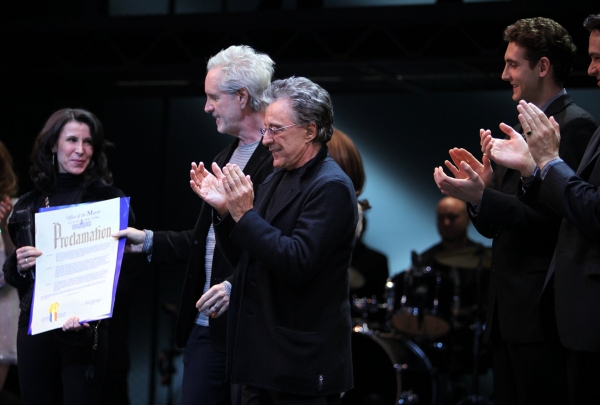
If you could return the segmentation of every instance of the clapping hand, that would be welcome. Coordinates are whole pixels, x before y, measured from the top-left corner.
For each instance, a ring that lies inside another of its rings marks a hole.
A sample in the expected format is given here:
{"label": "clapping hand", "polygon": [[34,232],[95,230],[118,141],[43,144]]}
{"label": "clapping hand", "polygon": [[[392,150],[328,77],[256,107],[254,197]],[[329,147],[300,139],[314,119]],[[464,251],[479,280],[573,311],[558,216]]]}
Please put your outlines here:
{"label": "clapping hand", "polygon": [[528,146],[522,135],[515,131],[511,126],[501,123],[500,128],[504,133],[508,135],[509,139],[503,139],[493,138],[490,133],[482,139],[482,149],[488,157],[497,163],[512,169],[519,170],[522,177],[530,177],[535,168],[535,163],[530,155]]}
{"label": "clapping hand", "polygon": [[224,176],[222,181],[227,197],[227,206],[231,216],[236,222],[249,210],[253,208],[254,194],[253,185],[251,181],[250,176],[246,176],[238,166],[234,164],[227,164],[223,169]]}
{"label": "clapping hand", "polygon": [[521,123],[523,130],[527,135],[528,150],[532,159],[541,169],[550,161],[559,157],[560,129],[559,125],[553,117],[548,118],[545,113],[533,104],[521,100],[517,108],[520,113],[518,118]]}
{"label": "clapping hand", "polygon": [[212,167],[214,175],[207,170],[202,161],[197,165],[192,162],[190,174],[190,185],[193,191],[201,198],[209,204],[221,215],[225,214],[227,211],[227,199],[225,190],[222,181],[225,176],[217,164],[213,162]]}
{"label": "clapping hand", "polygon": [[[460,169],[460,162],[466,162],[471,168],[483,180],[486,187],[491,186],[493,172],[490,161],[485,154],[482,159],[483,163],[478,160],[467,150],[460,148],[454,148],[449,151],[453,163],[450,163],[447,159],[445,162],[446,167],[451,171],[456,178],[463,179],[468,178],[468,174]],[[488,130],[483,132],[489,132]]]}

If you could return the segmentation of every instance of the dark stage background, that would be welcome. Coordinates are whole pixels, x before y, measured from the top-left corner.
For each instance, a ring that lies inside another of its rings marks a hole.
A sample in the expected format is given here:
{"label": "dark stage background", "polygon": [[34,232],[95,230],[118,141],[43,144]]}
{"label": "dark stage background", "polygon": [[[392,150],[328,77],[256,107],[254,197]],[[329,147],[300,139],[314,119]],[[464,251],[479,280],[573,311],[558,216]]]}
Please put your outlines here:
{"label": "dark stage background", "polygon": [[[579,6],[577,2],[493,2],[464,4],[453,2],[434,4],[358,8],[340,7],[340,1],[204,1],[68,1],[59,2],[23,1],[0,16],[0,67],[4,81],[0,109],[0,138],[13,154],[22,192],[32,189],[28,171],[33,140],[50,114],[61,107],[81,107],[93,111],[104,124],[108,139],[116,145],[108,154],[116,185],[131,197],[138,228],[184,230],[194,226],[200,203],[188,186],[190,161],[208,161],[232,139],[216,132],[213,118],[203,112],[204,100],[203,83],[207,58],[231,44],[247,44],[269,54],[276,61],[276,79],[294,75],[310,77],[332,93],[337,126],[355,140],[365,160],[367,183],[363,196],[372,203],[365,243],[387,254],[392,274],[408,267],[411,249],[421,251],[437,241],[434,213],[439,194],[432,177],[434,167],[443,163],[449,149],[456,146],[478,152],[478,129],[484,126],[499,136],[498,122],[516,123],[516,111],[509,86],[500,80],[505,46],[501,36],[503,28],[522,17],[544,16],[556,19],[571,32],[579,48],[578,60],[567,88],[577,103],[600,119],[599,95],[593,79],[587,77],[587,34],[581,25],[585,16],[600,10]],[[176,371],[171,385],[161,385],[161,372],[169,369],[166,355],[161,362],[161,352],[172,350],[172,305],[178,305],[185,267],[137,264],[135,273],[126,277],[129,286],[120,306],[130,315],[129,346],[131,362],[129,389],[132,404],[168,404],[170,398],[178,399],[182,357],[174,352]],[[471,230],[471,237],[489,243]]]}

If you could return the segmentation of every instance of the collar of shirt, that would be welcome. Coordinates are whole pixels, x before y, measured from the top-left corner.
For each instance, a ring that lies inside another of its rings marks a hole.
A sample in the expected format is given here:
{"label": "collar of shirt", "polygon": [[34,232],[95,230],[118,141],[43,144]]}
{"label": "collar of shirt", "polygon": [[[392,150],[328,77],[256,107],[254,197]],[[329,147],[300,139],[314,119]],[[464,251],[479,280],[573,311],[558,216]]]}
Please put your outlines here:
{"label": "collar of shirt", "polygon": [[567,93],[566,89],[564,87],[561,91],[549,100],[546,103],[539,107],[540,109],[541,110],[545,112],[549,105],[557,99],[562,96],[566,95]]}

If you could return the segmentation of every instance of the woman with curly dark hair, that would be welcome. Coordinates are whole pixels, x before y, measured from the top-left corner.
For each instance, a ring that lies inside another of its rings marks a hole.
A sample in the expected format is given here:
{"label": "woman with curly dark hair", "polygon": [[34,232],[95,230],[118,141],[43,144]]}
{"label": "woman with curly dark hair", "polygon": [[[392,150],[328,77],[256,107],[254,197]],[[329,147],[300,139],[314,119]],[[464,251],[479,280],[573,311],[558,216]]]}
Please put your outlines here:
{"label": "woman with curly dark hair", "polygon": [[[63,328],[29,336],[28,330],[36,270],[36,259],[43,253],[19,237],[14,213],[9,221],[9,231],[17,249],[7,259],[3,268],[7,282],[18,288],[21,297],[17,347],[19,376],[22,398],[28,405],[61,403],[66,404],[94,404],[98,402],[105,375],[107,359],[107,321],[79,324],[79,318],[72,318],[66,321]],[[43,207],[60,206],[106,200],[124,196],[122,191],[111,186],[112,175],[108,168],[105,150],[107,143],[104,138],[103,126],[94,114],[81,109],[62,109],[51,115],[36,139],[31,157],[33,164],[30,172],[36,188],[22,196],[15,205],[14,212],[25,210],[32,225],[31,240],[35,240],[33,233],[35,213]]]}

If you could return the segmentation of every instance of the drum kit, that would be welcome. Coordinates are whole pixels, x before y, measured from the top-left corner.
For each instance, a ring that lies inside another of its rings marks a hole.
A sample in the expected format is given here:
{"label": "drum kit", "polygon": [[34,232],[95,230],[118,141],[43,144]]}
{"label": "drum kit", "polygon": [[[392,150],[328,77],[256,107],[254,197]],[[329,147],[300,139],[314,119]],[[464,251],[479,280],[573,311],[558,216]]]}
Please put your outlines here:
{"label": "drum kit", "polygon": [[[351,301],[353,314],[352,350],[354,370],[354,388],[343,395],[342,404],[361,405],[394,404],[446,405],[491,404],[486,399],[478,395],[478,376],[486,364],[480,345],[483,328],[482,281],[480,275],[491,267],[491,250],[480,245],[471,247],[435,255],[435,264],[423,265],[419,256],[413,252],[413,264],[409,269],[387,280],[384,300],[379,300],[374,296],[370,298],[353,296]],[[475,304],[465,309],[460,303],[461,288],[476,289],[471,293],[476,297]],[[464,377],[461,390],[456,387],[459,376],[472,376],[471,392],[465,398]],[[472,285],[461,284],[458,269],[476,274]],[[356,287],[364,277],[354,269],[350,270],[350,279]]]}

